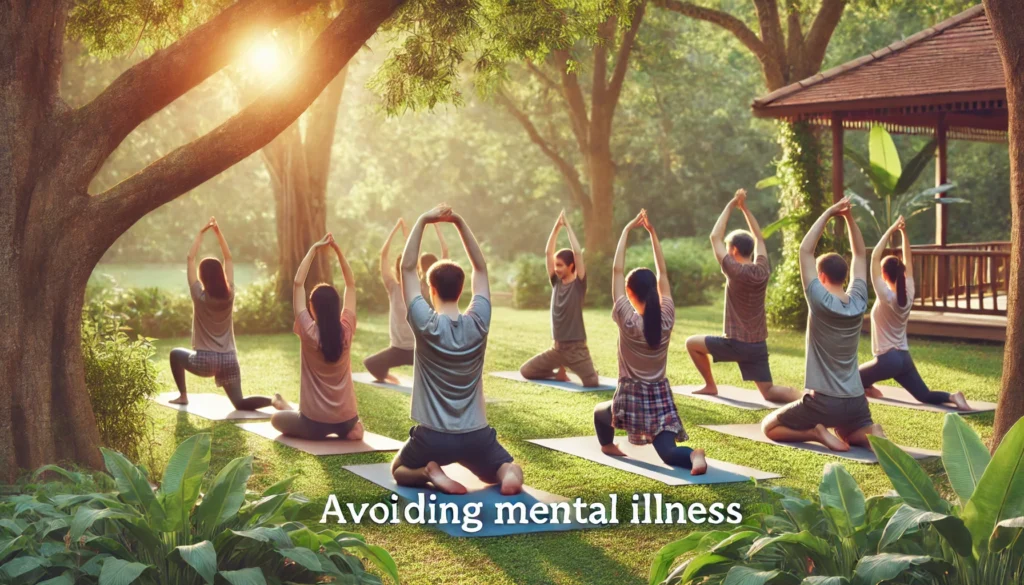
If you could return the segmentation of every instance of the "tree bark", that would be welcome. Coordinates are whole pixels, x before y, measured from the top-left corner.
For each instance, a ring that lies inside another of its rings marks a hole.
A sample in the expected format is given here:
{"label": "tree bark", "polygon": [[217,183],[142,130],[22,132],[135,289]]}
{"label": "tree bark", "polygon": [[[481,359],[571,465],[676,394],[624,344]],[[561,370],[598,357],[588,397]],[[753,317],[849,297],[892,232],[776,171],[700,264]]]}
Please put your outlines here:
{"label": "tree bark", "polygon": [[1007,337],[1004,350],[1001,390],[994,423],[992,447],[993,452],[1010,428],[1024,415],[1024,314],[1024,307],[1021,303],[1021,295],[1024,291],[1024,271],[1021,267],[1024,244],[1024,158],[1024,32],[1020,25],[1024,20],[1024,5],[1018,0],[985,0],[984,5],[1003,62],[1009,121],[1009,146],[1011,201],[1011,250],[1007,315]]}

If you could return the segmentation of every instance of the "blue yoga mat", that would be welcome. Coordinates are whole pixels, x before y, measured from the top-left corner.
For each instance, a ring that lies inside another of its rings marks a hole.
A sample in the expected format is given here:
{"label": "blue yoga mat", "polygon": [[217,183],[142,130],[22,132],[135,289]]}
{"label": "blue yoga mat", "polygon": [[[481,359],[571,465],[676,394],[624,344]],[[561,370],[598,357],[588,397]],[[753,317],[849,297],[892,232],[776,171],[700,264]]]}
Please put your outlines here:
{"label": "blue yoga mat", "polygon": [[582,385],[578,378],[574,375],[570,374],[574,381],[570,382],[566,382],[553,380],[538,380],[526,379],[517,371],[513,372],[494,372],[489,375],[501,378],[550,387],[565,391],[574,392],[584,392],[615,391],[617,384],[617,380],[606,377],[600,377],[599,380],[600,385],[596,387],[586,387]]}
{"label": "blue yoga mat", "polygon": [[[534,504],[572,503],[569,499],[527,486],[516,496],[500,495],[499,486],[484,484],[465,468],[459,465],[450,465],[443,468],[448,476],[464,485],[469,491],[464,495],[448,495],[432,489],[400,486],[394,481],[390,471],[390,463],[344,466],[345,469],[398,495],[406,501],[415,502],[420,494],[424,494],[424,501],[436,505],[453,502],[461,512],[466,503],[482,503],[478,519],[483,525],[477,532],[464,531],[462,523],[427,524],[455,537],[491,537],[530,533],[576,530],[604,526],[602,525],[572,523],[542,524],[531,522],[524,524],[496,524],[497,503],[523,504],[528,512]],[[514,515],[517,521],[520,517],[518,512]],[[430,500],[431,495],[437,496],[435,500]],[[564,519],[560,511],[558,519]]]}

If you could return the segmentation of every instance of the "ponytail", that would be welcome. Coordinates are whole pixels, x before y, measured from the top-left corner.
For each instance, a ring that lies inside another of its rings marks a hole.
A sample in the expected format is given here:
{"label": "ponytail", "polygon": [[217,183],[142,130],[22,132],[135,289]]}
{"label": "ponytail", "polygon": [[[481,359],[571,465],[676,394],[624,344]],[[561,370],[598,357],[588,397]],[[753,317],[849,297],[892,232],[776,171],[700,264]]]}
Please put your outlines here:
{"label": "ponytail", "polygon": [[881,265],[882,271],[886,280],[891,283],[895,284],[897,295],[897,303],[900,308],[906,307],[908,303],[906,279],[906,266],[897,256],[888,256],[883,259]]}
{"label": "ponytail", "polygon": [[658,349],[662,341],[662,320],[660,306],[661,299],[655,274],[647,268],[638,268],[630,272],[626,279],[626,285],[636,298],[643,301],[645,306],[642,317],[644,338],[651,349]]}
{"label": "ponytail", "polygon": [[321,284],[316,286],[310,296],[310,302],[315,311],[317,328],[319,332],[320,350],[325,360],[329,363],[335,363],[341,358],[344,348],[344,341],[343,330],[340,319],[340,297],[332,285]]}
{"label": "ponytail", "polygon": [[896,282],[897,294],[897,300],[899,307],[904,308],[907,304],[907,291],[905,270],[905,266],[901,266],[900,272]]}

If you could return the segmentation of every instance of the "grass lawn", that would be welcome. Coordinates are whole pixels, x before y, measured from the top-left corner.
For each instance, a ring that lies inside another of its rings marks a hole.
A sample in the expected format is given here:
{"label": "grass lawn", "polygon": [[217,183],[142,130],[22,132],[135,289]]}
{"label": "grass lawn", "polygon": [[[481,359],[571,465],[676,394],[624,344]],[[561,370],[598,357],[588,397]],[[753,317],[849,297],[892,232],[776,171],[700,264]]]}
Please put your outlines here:
{"label": "grass lawn", "polygon": [[[604,529],[499,538],[455,539],[428,527],[401,524],[381,527],[370,523],[346,527],[391,551],[405,583],[434,584],[578,583],[620,585],[646,583],[651,558],[660,547],[702,526],[645,526],[624,524]],[[630,517],[629,502],[633,493],[664,493],[667,501],[743,503],[744,514],[752,514],[759,495],[751,485],[673,487],[526,443],[526,439],[592,435],[592,408],[599,402],[610,399],[611,392],[574,394],[487,376],[486,394],[503,401],[488,406],[488,417],[505,446],[524,467],[527,483],[539,489],[589,502],[607,502],[609,493],[619,493],[619,519]],[[391,461],[391,453],[316,458],[239,430],[231,423],[213,423],[153,405],[156,437],[146,464],[160,469],[176,443],[200,431],[214,433],[214,471],[235,457],[253,453],[256,459],[253,487],[265,487],[288,475],[299,475],[294,488],[320,503],[332,492],[343,502],[384,501],[390,493],[343,470],[342,465]],[[675,398],[693,445],[706,448],[709,456],[781,474],[778,484],[815,492],[824,466],[836,458],[733,438],[699,428],[700,424],[755,423],[768,411],[748,412],[693,399]],[[913,339],[914,358],[924,378],[936,389],[961,389],[974,399],[996,400],[1001,369],[1002,346]],[[245,393],[266,395],[278,391],[291,400],[298,400],[298,341],[292,334],[241,337],[237,340]],[[512,370],[550,344],[548,312],[498,308],[494,311],[486,363],[487,371]],[[356,384],[360,414],[368,430],[402,440],[408,436],[410,399],[402,394]],[[697,383],[700,378],[687,356],[683,342],[690,334],[720,332],[721,305],[679,309],[668,369],[672,383]],[[873,405],[874,417],[897,443],[939,450],[943,415]],[[803,333],[773,332],[769,340],[774,377],[781,383],[801,385],[803,375]],[[607,310],[587,310],[586,317],[591,352],[601,374],[616,375],[616,332]],[[361,358],[388,344],[386,315],[362,316],[356,335],[352,361],[358,371]],[[869,496],[886,492],[891,486],[878,466],[847,462],[846,466]],[[188,344],[186,339],[160,341],[156,358],[162,383],[170,390],[174,386],[165,362],[168,349]],[[992,433],[992,413],[964,417],[987,440]],[[733,363],[714,366],[720,383],[741,384],[738,369]],[[213,382],[189,376],[190,392],[216,392]],[[937,459],[925,464],[936,479],[944,473]],[[865,336],[860,344],[862,361],[870,358],[870,340]]]}

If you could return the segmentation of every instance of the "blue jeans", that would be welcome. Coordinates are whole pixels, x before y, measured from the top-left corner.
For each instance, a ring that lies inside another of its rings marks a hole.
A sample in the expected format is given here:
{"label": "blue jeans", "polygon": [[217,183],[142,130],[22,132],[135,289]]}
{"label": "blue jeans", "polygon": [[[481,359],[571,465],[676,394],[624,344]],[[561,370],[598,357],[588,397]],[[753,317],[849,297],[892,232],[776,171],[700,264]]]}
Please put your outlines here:
{"label": "blue jeans", "polygon": [[[675,433],[668,431],[663,431],[654,438],[653,445],[661,460],[666,464],[687,469],[692,468],[691,455],[694,449],[676,446]],[[597,405],[594,410],[594,424],[599,443],[603,446],[611,444],[614,440],[615,430],[612,424],[612,400]]]}
{"label": "blue jeans", "polygon": [[919,402],[936,405],[945,403],[950,401],[950,394],[945,392],[930,391],[918,372],[909,351],[894,349],[875,357],[871,362],[861,365],[859,370],[862,383],[865,388],[869,387],[882,380],[893,379],[911,394]]}

